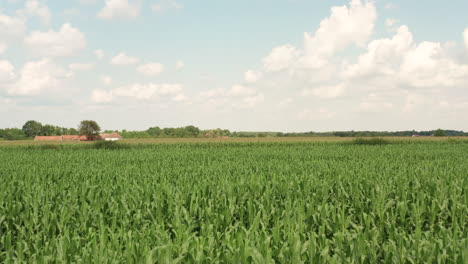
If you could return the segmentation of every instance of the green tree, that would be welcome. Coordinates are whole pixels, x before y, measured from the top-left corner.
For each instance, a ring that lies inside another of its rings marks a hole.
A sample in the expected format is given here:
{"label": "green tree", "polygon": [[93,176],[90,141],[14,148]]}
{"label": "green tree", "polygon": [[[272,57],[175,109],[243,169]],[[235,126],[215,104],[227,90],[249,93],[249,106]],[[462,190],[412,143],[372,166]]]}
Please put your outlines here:
{"label": "green tree", "polygon": [[156,137],[160,136],[162,132],[161,128],[160,128],[156,126],[157,127],[152,127],[147,130],[147,133],[154,137]]}
{"label": "green tree", "polygon": [[40,134],[42,129],[42,124],[39,122],[33,120],[29,120],[23,125],[22,129],[24,133],[27,137],[34,137]]}
{"label": "green tree", "polygon": [[40,134],[40,135],[47,136],[57,135],[56,133],[57,131],[55,126],[46,124],[47,125],[42,126],[42,128]]}
{"label": "green tree", "polygon": [[192,125],[188,126],[186,126],[185,129],[187,136],[194,137],[199,136],[201,134],[201,130],[199,128]]}
{"label": "green tree", "polygon": [[445,132],[441,129],[437,129],[434,133],[434,136],[439,137],[443,137],[445,136]]}
{"label": "green tree", "polygon": [[81,121],[79,127],[78,126],[79,133],[80,135],[84,135],[87,136],[88,140],[96,140],[98,136],[101,129],[99,125],[95,121],[91,120],[83,120],[85,121]]}

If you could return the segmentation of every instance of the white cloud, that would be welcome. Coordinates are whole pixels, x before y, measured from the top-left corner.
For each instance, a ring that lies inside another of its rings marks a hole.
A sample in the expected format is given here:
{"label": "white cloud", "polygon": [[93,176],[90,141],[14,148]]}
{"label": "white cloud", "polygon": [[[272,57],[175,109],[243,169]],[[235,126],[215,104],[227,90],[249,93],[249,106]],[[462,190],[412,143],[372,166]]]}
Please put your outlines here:
{"label": "white cloud", "polygon": [[52,15],[47,5],[44,3],[37,0],[27,0],[25,3],[24,9],[19,10],[18,12],[20,15],[29,16],[37,16],[43,25],[48,25],[50,24]]}
{"label": "white cloud", "polygon": [[[256,94],[262,94],[262,88],[268,95],[268,99],[283,103],[276,108],[286,111],[296,108],[298,104],[310,103],[316,105],[316,111],[308,108],[299,114],[300,120],[313,120],[318,116],[335,117],[366,112],[380,113],[388,117],[400,115],[415,117],[419,121],[418,114],[425,113],[442,100],[452,106],[461,105],[460,100],[468,100],[462,91],[468,86],[468,65],[454,50],[458,46],[452,42],[448,44],[428,41],[416,42],[408,27],[404,25],[394,28],[399,22],[395,20],[386,20],[387,26],[391,27],[392,36],[375,40],[371,39],[377,15],[373,2],[352,0],[349,6],[334,7],[329,18],[322,20],[319,28],[313,35],[305,33],[303,50],[287,44],[272,49],[271,53],[263,59],[263,68],[259,70],[249,70],[244,75],[245,83],[254,83],[257,88]],[[242,99],[228,96],[228,90],[216,89],[202,94],[208,103],[219,101],[221,105],[231,105]],[[345,95],[350,99],[345,102],[339,99]],[[356,58],[354,54],[362,48],[365,48]],[[463,34],[464,39],[468,37],[468,28]],[[437,102],[429,98],[438,98]],[[258,73],[262,78],[256,79]]]}
{"label": "white cloud", "polygon": [[250,87],[245,86],[241,85],[233,85],[227,92],[226,94],[229,96],[247,96],[254,95],[258,92],[256,90]]}
{"label": "white cloud", "polygon": [[318,68],[328,63],[328,58],[331,56],[353,44],[359,46],[365,45],[373,32],[374,27],[377,16],[376,9],[373,3],[365,0],[364,3],[360,0],[352,0],[349,6],[332,7],[331,12],[331,16],[321,21],[319,29],[312,35],[308,33],[304,33],[304,51],[305,55],[303,59],[303,65],[314,68]]}
{"label": "white cloud", "polygon": [[242,108],[253,108],[257,106],[265,100],[263,94],[256,94],[254,95],[243,97],[239,100],[234,101],[232,104],[233,107]]}
{"label": "white cloud", "polygon": [[298,113],[297,117],[299,120],[306,121],[319,120],[330,119],[334,117],[336,113],[331,112],[329,109],[323,108],[319,108],[314,110],[306,109],[305,109],[299,113]]}
{"label": "white cloud", "polygon": [[145,75],[150,76],[156,76],[158,75],[164,71],[164,65],[163,65],[159,63],[149,63],[141,65],[137,68],[137,70],[138,72]]}
{"label": "white cloud", "polygon": [[467,50],[468,48],[468,28],[464,31],[463,35],[464,43]]}
{"label": "white cloud", "polygon": [[409,51],[404,57],[400,69],[400,77],[413,87],[425,88],[432,87],[453,87],[466,84],[468,83],[468,65],[463,65],[459,64],[454,60],[446,56],[444,49],[440,43],[426,42],[422,42]]}
{"label": "white cloud", "polygon": [[178,84],[155,84],[149,83],[151,84],[135,84],[130,86],[118,88],[113,91],[118,96],[125,97],[129,97],[141,100],[151,99],[151,98],[168,95],[176,95],[182,90],[182,86]]}
{"label": "white cloud", "polygon": [[178,71],[179,70],[185,67],[185,63],[183,61],[179,60],[178,60],[175,65],[175,67]]}
{"label": "white cloud", "polygon": [[69,72],[58,66],[48,59],[41,59],[43,60],[29,62],[25,63],[19,75],[19,79],[13,84],[12,84],[8,90],[8,93],[12,95],[18,95],[29,96],[38,94],[44,91],[49,89],[58,87],[63,81],[71,76]]}
{"label": "white cloud", "polygon": [[292,66],[294,61],[299,57],[300,53],[296,48],[291,45],[284,45],[279,47],[274,48],[270,54],[266,57],[265,57],[263,61],[264,67],[266,71],[271,72],[281,71],[288,68]]}
{"label": "white cloud", "polygon": [[245,72],[244,76],[244,80],[249,83],[254,83],[258,81],[262,78],[262,73],[260,72],[255,71],[251,70],[249,70]]}
{"label": "white cloud", "polygon": [[7,49],[8,49],[8,45],[4,43],[0,43],[0,55],[4,54]]}
{"label": "white cloud", "polygon": [[112,84],[113,80],[110,76],[101,76],[101,83],[107,86]]}
{"label": "white cloud", "polygon": [[116,100],[132,99],[137,100],[157,100],[163,97],[172,97],[173,100],[177,101],[181,101],[183,99],[180,97],[183,89],[182,85],[178,84],[158,84],[151,83],[147,84],[134,84],[114,89],[108,91],[102,90],[94,90],[92,96],[91,100],[97,103],[104,102],[108,102]]}
{"label": "white cloud", "polygon": [[113,98],[113,96],[111,91],[101,90],[93,90],[92,93],[91,100],[96,103],[107,103],[112,102]]}
{"label": "white cloud", "polygon": [[370,93],[359,105],[358,111],[363,112],[375,113],[384,112],[390,110],[394,108],[394,104],[387,102],[385,98],[384,97],[374,93]]}
{"label": "white cloud", "polygon": [[121,18],[134,18],[138,16],[140,12],[140,8],[137,4],[132,2],[128,0],[105,0],[105,5],[97,15],[99,18],[108,20],[112,19]]}
{"label": "white cloud", "polygon": [[119,66],[123,66],[132,65],[137,63],[141,60],[139,58],[130,56],[122,52],[112,58],[110,62],[113,65]]}
{"label": "white cloud", "polygon": [[415,43],[412,34],[406,26],[401,26],[395,35],[390,39],[381,39],[372,41],[368,46],[366,53],[362,54],[359,58],[357,63],[349,66],[343,75],[353,79],[358,78],[363,81],[375,80],[381,88],[385,84],[392,84],[396,87],[430,88],[455,87],[468,83],[468,65],[461,64],[449,56],[447,52],[440,43],[430,42]]}
{"label": "white cloud", "polygon": [[391,103],[387,102],[362,102],[359,106],[359,110],[363,112],[373,112],[375,113],[385,111],[393,108],[395,106]]}
{"label": "white cloud", "polygon": [[187,102],[191,103],[189,101],[189,97],[188,97],[182,93],[178,94],[173,97],[172,98],[173,101],[176,102]]}
{"label": "white cloud", "polygon": [[258,92],[257,90],[251,87],[240,85],[234,85],[229,89],[213,89],[207,90],[200,92],[195,100],[203,105],[208,106],[211,108],[222,107],[230,106],[236,108],[252,108],[258,105],[263,102],[265,98],[263,94]]}
{"label": "white cloud", "polygon": [[13,80],[14,79],[16,75],[15,72],[15,68],[9,61],[5,60],[0,60],[0,82]]}
{"label": "white cloud", "polygon": [[94,51],[95,56],[100,60],[102,60],[104,58],[105,54],[103,50],[99,49],[98,49]]}
{"label": "white cloud", "polygon": [[265,71],[270,72],[275,72],[287,70],[292,73],[305,68],[323,69],[326,65],[330,63],[330,58],[339,52],[352,45],[360,46],[364,46],[372,35],[377,15],[375,7],[373,3],[368,1],[352,0],[348,6],[341,6],[331,8],[331,16],[321,21],[320,26],[314,34],[304,33],[304,50],[300,50],[293,46],[288,44],[274,48],[269,55],[264,58],[263,63]]}
{"label": "white cloud", "polygon": [[94,64],[90,63],[73,63],[69,65],[69,68],[74,71],[86,71],[90,70],[94,68]]}
{"label": "white cloud", "polygon": [[46,32],[35,31],[29,37],[25,38],[25,42],[29,47],[33,53],[42,56],[60,57],[67,56],[72,56],[76,54],[82,50],[86,47],[86,40],[85,35],[76,28],[73,27],[69,24],[64,24],[58,32],[50,30]]}
{"label": "white cloud", "polygon": [[154,12],[161,12],[172,9],[181,9],[184,7],[183,4],[180,3],[175,0],[162,0],[157,3],[152,5],[151,8]]}
{"label": "white cloud", "polygon": [[413,44],[413,36],[406,26],[401,26],[395,35],[390,39],[381,39],[372,41],[368,46],[367,52],[359,56],[357,63],[349,66],[345,71],[345,75],[352,78],[376,76],[377,73],[393,75],[397,73],[399,64],[401,64],[403,57],[411,48]]}
{"label": "white cloud", "polygon": [[343,95],[345,91],[345,86],[342,82],[341,84],[329,86],[323,86],[310,89],[305,89],[302,91],[302,95],[305,96],[311,96],[321,98],[334,98],[339,97]]}
{"label": "white cloud", "polygon": [[7,38],[16,37],[21,36],[24,32],[26,28],[26,25],[24,19],[23,19],[16,17],[9,16],[2,14],[2,10],[0,10],[0,38],[4,39]]}

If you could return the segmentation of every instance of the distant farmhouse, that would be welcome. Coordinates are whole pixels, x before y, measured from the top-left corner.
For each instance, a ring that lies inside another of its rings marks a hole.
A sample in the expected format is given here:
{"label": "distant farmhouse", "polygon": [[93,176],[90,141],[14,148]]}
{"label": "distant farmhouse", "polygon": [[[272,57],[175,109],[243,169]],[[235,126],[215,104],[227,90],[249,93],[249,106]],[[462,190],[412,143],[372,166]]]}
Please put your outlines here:
{"label": "distant farmhouse", "polygon": [[[37,141],[91,141],[94,139],[88,139],[88,137],[84,135],[80,136],[81,135],[64,135],[62,136],[36,136],[34,140]],[[107,133],[101,134],[94,140],[116,141],[124,138],[117,133],[115,132],[108,134]]]}

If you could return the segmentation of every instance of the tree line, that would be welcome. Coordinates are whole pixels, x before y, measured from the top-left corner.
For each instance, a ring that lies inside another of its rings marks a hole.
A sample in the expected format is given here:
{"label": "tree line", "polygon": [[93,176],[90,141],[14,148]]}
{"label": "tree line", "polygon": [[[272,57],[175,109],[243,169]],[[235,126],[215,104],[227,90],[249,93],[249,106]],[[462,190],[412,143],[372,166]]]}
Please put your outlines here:
{"label": "tree line", "polygon": [[[141,131],[113,130],[106,130],[104,133],[118,132],[123,138],[177,138],[210,137],[301,137],[324,136],[349,137],[384,137],[388,136],[401,137],[417,135],[422,136],[468,136],[468,132],[452,130],[442,130],[442,129],[426,131],[417,131],[413,130],[392,132],[384,131],[345,131],[323,132],[300,132],[294,133],[272,132],[232,132],[227,129],[214,129],[204,130],[192,125],[175,128],[161,128],[157,126],[148,128],[149,129]],[[51,136],[74,135],[86,135],[89,137],[94,137],[98,135],[101,129],[95,121],[91,120],[85,120],[80,123],[77,129],[73,128],[68,128],[47,124],[44,125],[38,121],[30,120],[25,123],[22,128],[14,128],[0,129],[0,140],[25,140],[32,139],[36,136]]]}

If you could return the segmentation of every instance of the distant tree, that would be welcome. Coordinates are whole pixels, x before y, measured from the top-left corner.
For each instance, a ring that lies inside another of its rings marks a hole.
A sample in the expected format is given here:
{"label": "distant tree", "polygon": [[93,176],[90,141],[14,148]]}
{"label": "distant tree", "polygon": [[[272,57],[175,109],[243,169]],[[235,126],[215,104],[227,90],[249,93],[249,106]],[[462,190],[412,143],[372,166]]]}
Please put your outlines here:
{"label": "distant tree", "polygon": [[156,137],[160,136],[162,132],[161,128],[160,128],[156,126],[157,127],[152,127],[147,130],[147,133],[154,137]]}
{"label": "distant tree", "polygon": [[81,121],[81,122],[78,129],[80,135],[86,135],[89,140],[93,140],[97,139],[98,136],[101,129],[99,125],[95,121],[91,120],[83,120],[85,121]]}
{"label": "distant tree", "polygon": [[4,139],[5,140],[23,140],[27,139],[27,138],[23,130],[22,129],[14,128],[8,128],[6,129],[0,129],[0,138]]}
{"label": "distant tree", "polygon": [[446,135],[444,131],[442,129],[438,129],[434,132],[434,136],[439,137],[444,137]]}
{"label": "distant tree", "polygon": [[22,129],[24,133],[27,137],[34,137],[40,134],[42,129],[42,124],[39,122],[33,120],[29,120],[23,125]]}
{"label": "distant tree", "polygon": [[47,136],[57,135],[57,130],[55,126],[46,124],[47,125],[42,126],[42,128],[40,134],[40,135]]}
{"label": "distant tree", "polygon": [[199,128],[192,125],[188,126],[185,127],[186,135],[192,137],[193,137],[197,136],[201,134],[201,130]]}
{"label": "distant tree", "polygon": [[176,131],[176,129],[174,128],[166,128],[162,129],[162,134],[168,137],[175,137]]}

